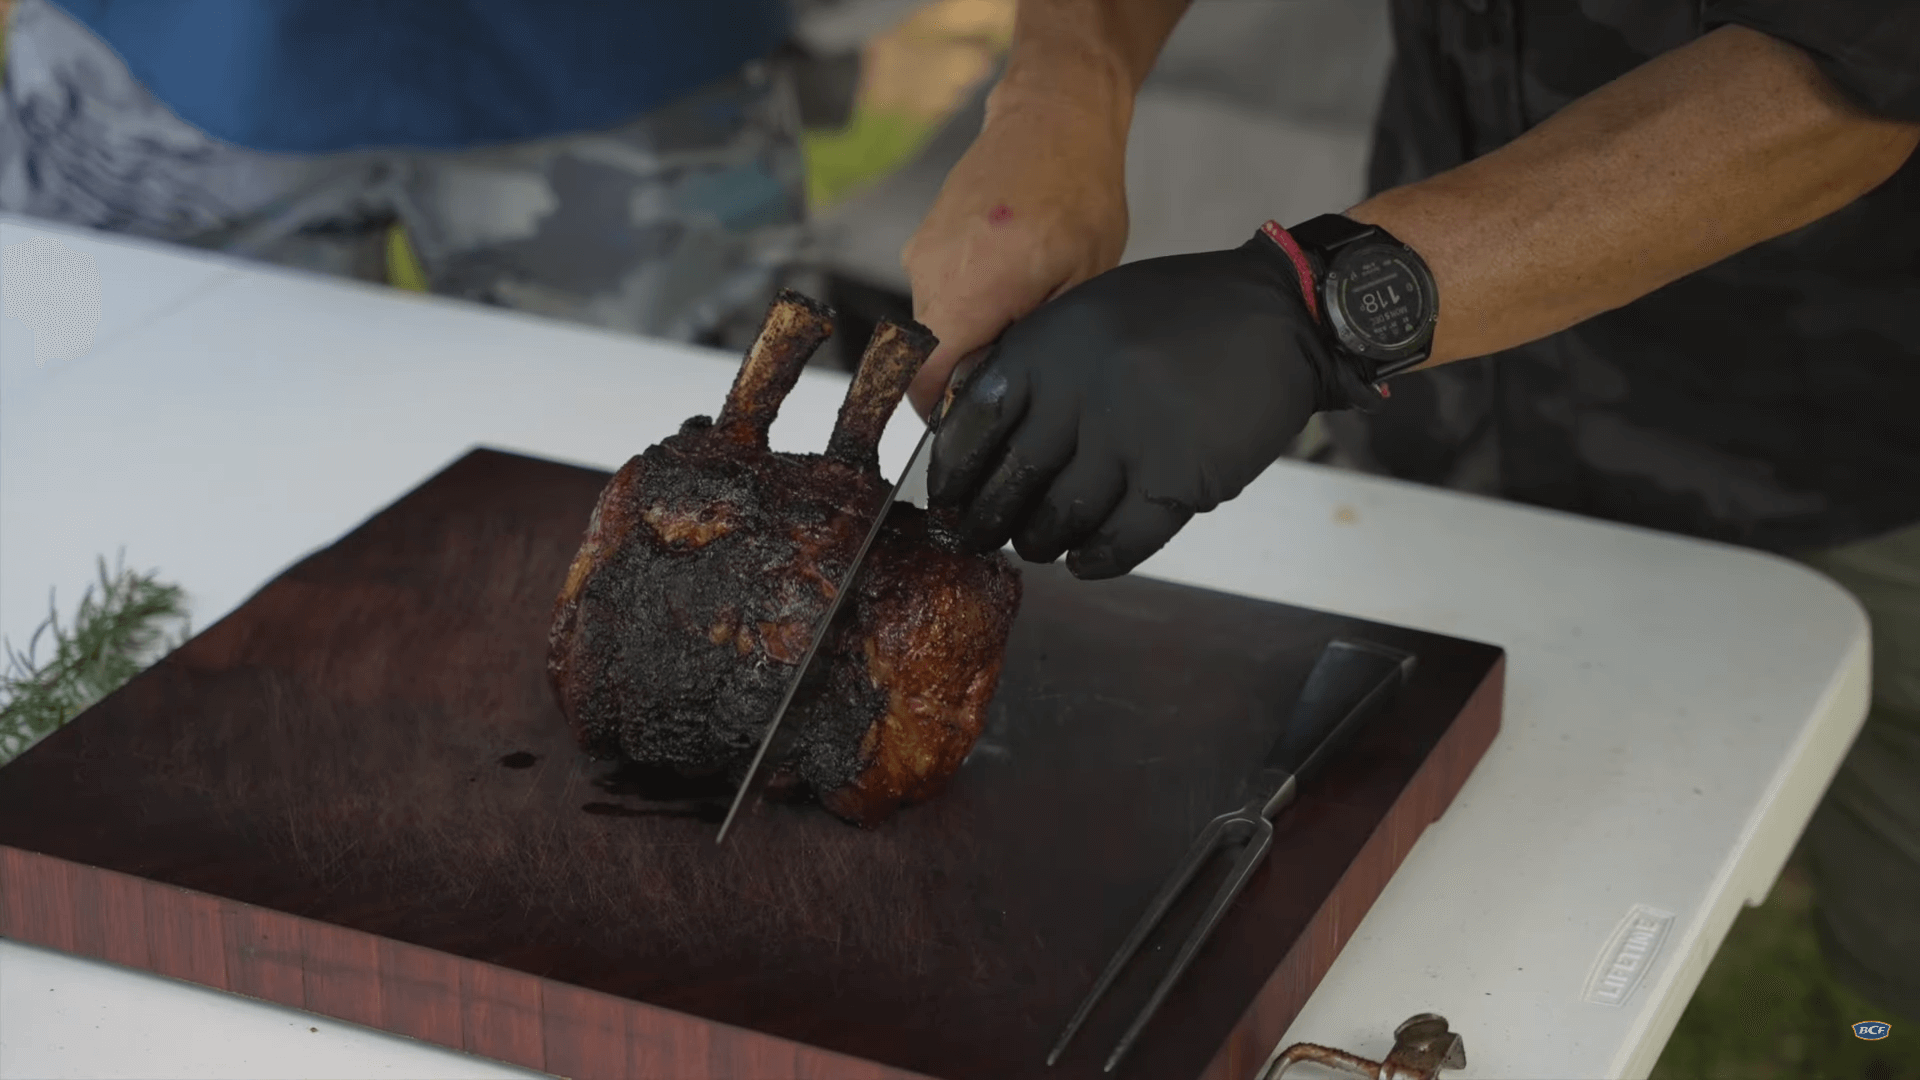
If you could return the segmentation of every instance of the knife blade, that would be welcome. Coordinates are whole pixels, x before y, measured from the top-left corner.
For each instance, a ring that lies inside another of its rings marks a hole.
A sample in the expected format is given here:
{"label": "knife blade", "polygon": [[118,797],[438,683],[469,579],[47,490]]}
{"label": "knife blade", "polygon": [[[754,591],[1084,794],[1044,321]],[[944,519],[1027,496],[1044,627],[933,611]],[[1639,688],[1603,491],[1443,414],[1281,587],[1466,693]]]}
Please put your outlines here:
{"label": "knife blade", "polygon": [[938,427],[958,389],[988,351],[984,347],[968,355],[955,365],[942,400],[937,404],[907,464],[882,503],[861,544],[841,576],[829,604],[814,627],[808,645],[789,680],[757,747],[756,753],[720,827],[715,843],[722,844],[750,793],[756,789],[764,763],[782,729],[783,720],[854,583],[868,553],[905,486],[925,467]]}

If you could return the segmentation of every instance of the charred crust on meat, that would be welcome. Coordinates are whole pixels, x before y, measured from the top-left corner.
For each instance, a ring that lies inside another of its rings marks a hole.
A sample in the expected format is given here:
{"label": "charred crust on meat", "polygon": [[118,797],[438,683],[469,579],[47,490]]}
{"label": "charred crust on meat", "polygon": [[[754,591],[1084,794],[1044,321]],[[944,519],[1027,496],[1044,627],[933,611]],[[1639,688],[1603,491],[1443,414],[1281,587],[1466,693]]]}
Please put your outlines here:
{"label": "charred crust on meat", "polygon": [[[558,598],[549,639],[548,679],[581,747],[597,756],[694,775],[740,775],[887,490],[877,462],[880,437],[936,339],[916,323],[882,323],[870,341],[824,454],[777,453],[766,448],[766,430],[812,351],[825,339],[832,312],[796,293],[777,298],[716,422],[698,415],[624,465],[603,490]],[[945,519],[901,503],[889,515],[837,623],[789,710],[794,749],[772,768],[771,796],[813,796],[842,819],[868,826],[938,792],[958,769],[982,729],[1020,597],[1019,573],[1004,556],[967,553]]]}

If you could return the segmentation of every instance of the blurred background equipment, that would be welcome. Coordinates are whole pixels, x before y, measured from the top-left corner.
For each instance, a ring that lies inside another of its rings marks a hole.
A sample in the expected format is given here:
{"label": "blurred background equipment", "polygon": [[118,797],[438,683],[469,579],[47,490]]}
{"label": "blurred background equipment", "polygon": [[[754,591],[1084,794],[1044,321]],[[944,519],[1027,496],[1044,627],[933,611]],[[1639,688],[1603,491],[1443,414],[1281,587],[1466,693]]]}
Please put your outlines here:
{"label": "blurred background equipment", "polygon": [[754,328],[800,244],[807,210],[797,83],[811,68],[793,62],[788,0],[637,0],[611,8],[574,1],[532,6],[513,0],[417,0],[404,6],[358,0],[275,0],[239,20],[218,0],[11,0],[5,87],[0,97],[0,211],[212,250],[300,269],[429,289],[435,293],[638,334],[733,347]]}

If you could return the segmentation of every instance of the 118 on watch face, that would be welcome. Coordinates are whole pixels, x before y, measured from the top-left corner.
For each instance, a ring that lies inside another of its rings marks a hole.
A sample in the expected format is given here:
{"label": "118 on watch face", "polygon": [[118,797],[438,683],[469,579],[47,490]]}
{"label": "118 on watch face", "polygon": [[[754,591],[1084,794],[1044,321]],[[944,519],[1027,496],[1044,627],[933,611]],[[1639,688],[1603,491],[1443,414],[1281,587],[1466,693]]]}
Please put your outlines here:
{"label": "118 on watch face", "polygon": [[1343,254],[1332,269],[1330,314],[1349,348],[1376,359],[1389,360],[1421,344],[1432,320],[1434,293],[1430,277],[1402,251],[1387,245],[1372,245]]}

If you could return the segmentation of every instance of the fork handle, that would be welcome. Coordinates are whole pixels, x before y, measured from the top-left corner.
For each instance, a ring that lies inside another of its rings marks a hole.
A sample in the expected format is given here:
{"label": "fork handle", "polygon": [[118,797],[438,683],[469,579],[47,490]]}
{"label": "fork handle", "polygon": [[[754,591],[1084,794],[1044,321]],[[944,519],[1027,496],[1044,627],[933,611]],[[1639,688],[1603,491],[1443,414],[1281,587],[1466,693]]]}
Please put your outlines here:
{"label": "fork handle", "polygon": [[1313,779],[1391,700],[1416,667],[1414,654],[1362,639],[1339,638],[1330,642],[1320,655],[1296,703],[1291,720],[1271,748],[1262,769],[1263,779],[1269,779],[1268,797],[1277,796]]}

